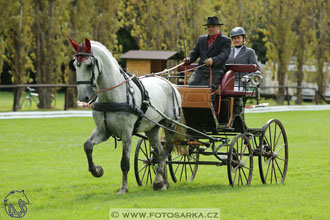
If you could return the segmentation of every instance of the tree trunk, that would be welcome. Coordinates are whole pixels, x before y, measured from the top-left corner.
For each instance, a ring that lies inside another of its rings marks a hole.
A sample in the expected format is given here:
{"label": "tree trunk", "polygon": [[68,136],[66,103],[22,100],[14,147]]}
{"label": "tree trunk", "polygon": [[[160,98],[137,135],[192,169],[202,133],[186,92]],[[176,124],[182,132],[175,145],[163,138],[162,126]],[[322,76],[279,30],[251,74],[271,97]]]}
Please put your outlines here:
{"label": "tree trunk", "polygon": [[[297,55],[297,86],[300,87],[302,86],[302,84],[304,77],[303,66],[304,60],[303,58],[304,54],[304,50],[303,48],[299,49],[301,50]],[[302,104],[303,98],[302,89],[298,88],[297,91],[297,95],[296,93],[297,98],[296,100],[296,104]]]}
{"label": "tree trunk", "polygon": [[[277,74],[279,86],[284,86],[285,84],[285,77],[287,70],[287,63],[285,59],[282,55],[282,51],[284,50],[279,49],[279,57],[278,70]],[[285,97],[285,88],[279,88],[278,91],[276,103],[280,105],[283,105]]]}

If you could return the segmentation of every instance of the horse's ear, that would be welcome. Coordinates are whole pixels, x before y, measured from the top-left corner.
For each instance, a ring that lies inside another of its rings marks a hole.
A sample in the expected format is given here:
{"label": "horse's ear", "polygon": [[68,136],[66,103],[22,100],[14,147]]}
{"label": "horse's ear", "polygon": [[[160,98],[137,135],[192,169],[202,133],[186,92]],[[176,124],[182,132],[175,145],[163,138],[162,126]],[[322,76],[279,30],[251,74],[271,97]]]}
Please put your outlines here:
{"label": "horse's ear", "polygon": [[70,38],[70,41],[72,45],[76,51],[77,52],[78,52],[80,47],[77,43],[72,40],[72,38]]}
{"label": "horse's ear", "polygon": [[91,44],[89,39],[87,38],[85,38],[85,45],[88,50],[91,50]]}

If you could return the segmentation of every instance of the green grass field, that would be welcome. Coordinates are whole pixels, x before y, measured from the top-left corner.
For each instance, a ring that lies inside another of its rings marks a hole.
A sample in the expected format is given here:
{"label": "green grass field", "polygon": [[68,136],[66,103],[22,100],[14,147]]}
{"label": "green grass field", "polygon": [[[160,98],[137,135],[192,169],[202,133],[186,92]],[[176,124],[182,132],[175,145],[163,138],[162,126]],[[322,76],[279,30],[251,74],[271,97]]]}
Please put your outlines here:
{"label": "green grass field", "polygon": [[281,185],[263,185],[259,177],[256,157],[254,161],[254,172],[251,187],[233,188],[229,186],[225,167],[199,166],[195,181],[175,184],[171,181],[169,190],[153,192],[151,185],[138,187],[135,181],[133,164],[134,154],[137,138],[134,138],[131,160],[131,169],[129,175],[129,193],[125,195],[116,195],[121,185],[121,172],[120,167],[121,145],[115,150],[113,140],[97,145],[94,149],[94,161],[103,167],[105,174],[100,178],[94,178],[88,171],[87,161],[83,148],[83,143],[90,135],[94,126],[92,118],[25,119],[9,120],[0,120],[0,198],[2,202],[0,213],[0,219],[11,219],[4,211],[3,200],[11,190],[24,190],[31,203],[27,205],[28,211],[24,219],[109,219],[109,208],[221,208],[221,219],[323,219],[329,219],[330,213],[330,170],[329,166],[330,146],[330,111],[308,112],[292,112],[248,114],[246,116],[249,127],[262,127],[269,118],[277,118],[282,121],[287,132],[289,144],[289,166],[285,183]]}

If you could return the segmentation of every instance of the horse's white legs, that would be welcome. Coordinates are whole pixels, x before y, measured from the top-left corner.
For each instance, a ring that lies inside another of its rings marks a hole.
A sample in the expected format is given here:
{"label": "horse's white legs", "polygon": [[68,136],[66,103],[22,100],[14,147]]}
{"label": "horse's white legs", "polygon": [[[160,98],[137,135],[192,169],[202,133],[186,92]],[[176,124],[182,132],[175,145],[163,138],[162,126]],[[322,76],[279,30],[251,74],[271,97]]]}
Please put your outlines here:
{"label": "horse's white legs", "polygon": [[127,174],[128,174],[130,167],[130,159],[131,144],[132,136],[128,137],[125,137],[127,138],[122,137],[123,148],[122,155],[121,163],[122,177],[122,186],[118,194],[123,194],[128,192]]}
{"label": "horse's white legs", "polygon": [[109,138],[104,132],[100,132],[97,128],[95,128],[91,136],[84,144],[84,149],[87,157],[89,168],[89,170],[94,177],[101,177],[103,174],[103,170],[101,166],[95,166],[93,160],[92,154],[94,145],[105,141]]}

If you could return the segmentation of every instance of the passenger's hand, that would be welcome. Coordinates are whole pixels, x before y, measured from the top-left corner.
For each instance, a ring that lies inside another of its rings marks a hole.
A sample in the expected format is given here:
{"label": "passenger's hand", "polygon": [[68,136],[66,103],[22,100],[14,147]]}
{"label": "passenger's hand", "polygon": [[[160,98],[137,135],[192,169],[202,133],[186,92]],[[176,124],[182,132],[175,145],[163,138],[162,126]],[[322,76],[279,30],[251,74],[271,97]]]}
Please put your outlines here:
{"label": "passenger's hand", "polygon": [[187,57],[183,59],[183,61],[185,64],[186,65],[190,64],[191,60],[190,57]]}
{"label": "passenger's hand", "polygon": [[204,63],[205,65],[210,67],[211,66],[213,65],[213,59],[211,58],[209,58],[205,60]]}

